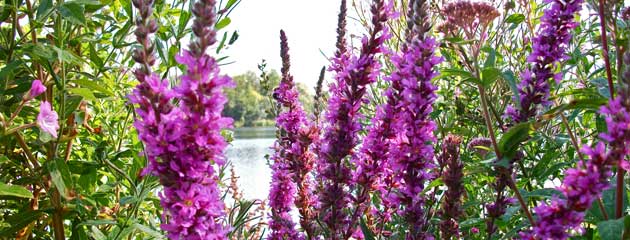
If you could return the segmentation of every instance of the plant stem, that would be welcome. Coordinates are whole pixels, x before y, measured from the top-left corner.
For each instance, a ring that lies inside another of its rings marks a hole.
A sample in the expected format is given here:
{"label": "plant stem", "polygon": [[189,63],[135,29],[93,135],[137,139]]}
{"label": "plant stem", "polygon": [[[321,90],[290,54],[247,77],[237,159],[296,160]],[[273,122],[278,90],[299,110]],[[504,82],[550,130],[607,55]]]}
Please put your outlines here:
{"label": "plant stem", "polygon": [[33,165],[35,169],[39,168],[40,166],[40,164],[39,163],[30,150],[24,139],[20,134],[19,132],[13,132],[14,135],[18,141],[19,144],[25,153],[27,157]]}
{"label": "plant stem", "polygon": [[[481,100],[483,116],[484,116],[486,124],[497,159],[501,159],[502,155],[499,149],[494,132],[489,114],[488,109],[486,98],[485,87],[478,85]],[[525,214],[530,222],[532,226],[536,224],[530,212],[526,203],[520,193],[514,181],[511,176],[506,176],[506,179],[508,179],[508,186],[513,190],[515,194],[518,199],[522,209]],[[508,174],[504,171],[499,174]]]}
{"label": "plant stem", "polygon": [[20,104],[12,114],[10,118],[6,124],[6,127],[8,127],[19,113],[23,108],[24,104],[25,106],[26,101],[22,100]]}
{"label": "plant stem", "polygon": [[[614,83],[613,83],[611,66],[609,56],[609,50],[608,46],[606,25],[605,12],[604,5],[605,7],[605,0],[599,0],[599,13],[601,32],[602,48],[602,54],[604,58],[607,78],[608,82],[611,99],[614,99]],[[623,188],[624,172],[623,168],[619,167],[617,169],[616,203],[616,218],[620,218],[622,216],[623,200]]]}

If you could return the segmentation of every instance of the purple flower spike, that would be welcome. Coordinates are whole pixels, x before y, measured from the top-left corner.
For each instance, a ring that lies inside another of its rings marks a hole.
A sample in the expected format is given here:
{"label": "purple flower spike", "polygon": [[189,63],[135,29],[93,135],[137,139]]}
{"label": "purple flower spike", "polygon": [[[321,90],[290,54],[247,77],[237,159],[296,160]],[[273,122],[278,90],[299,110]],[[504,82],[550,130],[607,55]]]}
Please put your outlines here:
{"label": "purple flower spike", "polygon": [[[380,67],[376,54],[384,52],[383,43],[390,37],[385,24],[391,15],[391,4],[383,0],[374,0],[371,8],[372,16],[372,28],[369,37],[365,37],[362,41],[361,54],[357,57],[348,57],[345,48],[339,48],[331,68],[336,74],[335,78],[336,82],[329,86],[331,94],[325,116],[324,135],[318,150],[318,178],[322,183],[319,193],[319,204],[318,208],[320,216],[330,232],[328,239],[346,239],[352,234],[352,230],[348,228],[350,220],[348,214],[351,197],[349,193],[349,187],[352,177],[350,167],[346,164],[344,159],[352,154],[353,149],[358,143],[357,133],[362,129],[359,120],[363,118],[359,111],[363,103],[367,101],[364,97],[368,85],[376,81]],[[338,41],[341,45],[345,41]]]}
{"label": "purple flower spike", "polygon": [[134,123],[139,137],[145,144],[145,155],[150,161],[144,172],[158,176],[164,190],[159,194],[163,210],[161,227],[170,239],[218,239],[227,239],[228,227],[224,226],[225,206],[221,199],[216,170],[225,164],[225,157],[223,152],[227,144],[221,134],[222,129],[231,127],[232,119],[222,117],[221,113],[227,100],[221,89],[234,85],[230,78],[220,74],[216,60],[205,53],[206,48],[214,42],[215,0],[201,0],[195,3],[193,30],[196,36],[189,50],[175,57],[178,62],[187,66],[187,70],[176,87],[169,87],[169,80],[161,79],[150,70],[154,63],[153,50],[149,35],[157,30],[156,22],[150,18],[153,0],[134,0],[133,4],[139,10],[141,19],[137,23],[136,37],[141,46],[134,52],[133,59],[141,65],[134,73],[140,82],[129,97],[131,103],[136,104],[136,112],[138,116]]}
{"label": "purple flower spike", "polygon": [[59,127],[58,120],[58,114],[53,110],[51,105],[49,102],[43,101],[40,106],[40,111],[37,117],[37,124],[41,130],[49,134],[56,139],[58,136],[58,132]]}
{"label": "purple flower spike", "polygon": [[459,240],[460,236],[458,221],[463,213],[463,210],[461,204],[461,200],[464,190],[462,182],[463,174],[463,164],[459,157],[459,152],[461,141],[461,137],[449,134],[444,140],[442,148],[442,154],[439,159],[442,166],[442,178],[445,184],[448,188],[446,192],[440,213],[442,218],[440,225],[442,239],[451,239],[452,237]]}
{"label": "purple flower spike", "polygon": [[551,7],[545,11],[536,37],[534,37],[532,46],[533,50],[526,60],[532,64],[531,69],[524,71],[521,75],[521,81],[518,86],[519,91],[518,106],[509,106],[505,113],[516,123],[525,122],[536,115],[538,110],[538,105],[548,105],[550,86],[548,81],[553,78],[558,84],[562,77],[561,73],[553,73],[554,66],[567,59],[566,49],[572,37],[571,31],[579,24],[574,21],[574,15],[580,11],[583,0],[546,0],[551,3]]}
{"label": "purple flower spike", "polygon": [[269,239],[277,240],[290,239],[304,239],[304,235],[296,231],[290,212],[293,205],[297,206],[301,218],[300,223],[306,234],[310,237],[314,237],[316,225],[315,218],[312,208],[314,198],[311,187],[313,181],[309,176],[314,164],[314,154],[309,150],[310,144],[318,138],[317,129],[308,119],[298,99],[299,93],[289,72],[290,67],[289,50],[286,34],[281,30],[281,56],[283,61],[282,74],[282,79],[279,86],[274,91],[273,95],[282,110],[276,120],[281,135],[274,145],[275,152],[272,158],[273,162],[272,169],[273,173],[270,194],[271,219],[270,224],[271,232]]}
{"label": "purple flower spike", "polygon": [[426,2],[417,0],[412,6],[414,10],[413,21],[408,42],[403,48],[401,54],[393,56],[392,59],[395,69],[389,78],[393,86],[400,86],[399,93],[401,98],[396,105],[398,109],[391,128],[397,130],[393,141],[389,148],[388,167],[392,170],[389,174],[392,182],[388,184],[391,190],[383,196],[383,202],[389,208],[398,209],[398,213],[406,222],[409,230],[406,234],[406,239],[433,239],[432,235],[427,231],[428,223],[425,217],[425,203],[426,199],[422,192],[427,183],[434,178],[435,159],[433,145],[436,140],[433,133],[436,127],[429,115],[432,111],[432,105],[436,98],[436,87],[430,82],[438,73],[435,67],[443,60],[434,54],[438,44],[433,38],[425,36],[430,28]]}

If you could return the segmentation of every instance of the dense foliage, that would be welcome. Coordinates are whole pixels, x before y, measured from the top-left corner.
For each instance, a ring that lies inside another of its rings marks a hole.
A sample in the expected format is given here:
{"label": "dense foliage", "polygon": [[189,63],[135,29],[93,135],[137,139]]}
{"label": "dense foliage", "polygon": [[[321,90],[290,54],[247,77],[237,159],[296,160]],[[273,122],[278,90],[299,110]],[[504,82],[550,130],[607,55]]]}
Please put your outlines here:
{"label": "dense foliage", "polygon": [[[226,32],[233,9],[242,4],[240,0],[156,1],[152,0],[64,1],[6,0],[0,10],[0,184],[0,238],[21,239],[443,239],[624,239],[630,237],[630,215],[628,211],[628,180],[630,143],[630,45],[630,9],[624,1],[565,0],[480,2],[476,1],[374,0],[339,1],[336,50],[325,75],[323,70],[314,96],[292,77],[289,46],[291,33],[280,32],[280,73],[267,70],[264,61],[258,71],[230,77],[221,72],[226,47],[237,47],[238,32]],[[225,155],[233,126],[267,126],[276,124],[276,138],[268,161],[272,174],[268,199],[243,199],[234,170]],[[345,25],[352,20],[365,29],[355,32]]]}

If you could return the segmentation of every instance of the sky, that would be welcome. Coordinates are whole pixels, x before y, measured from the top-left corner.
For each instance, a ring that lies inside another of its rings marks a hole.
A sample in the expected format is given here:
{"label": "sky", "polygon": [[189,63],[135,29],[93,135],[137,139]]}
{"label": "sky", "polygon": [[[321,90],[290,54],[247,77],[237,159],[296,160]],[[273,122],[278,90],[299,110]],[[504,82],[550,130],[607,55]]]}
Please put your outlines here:
{"label": "sky", "polygon": [[281,67],[279,32],[281,28],[286,32],[289,42],[291,61],[291,70],[295,81],[302,82],[312,89],[315,85],[322,67],[328,65],[328,60],[322,53],[331,56],[334,52],[335,48],[337,17],[339,5],[339,0],[243,0],[230,16],[232,21],[230,25],[226,28],[230,33],[235,30],[240,34],[239,39],[228,49],[224,52],[233,63],[222,67],[223,72],[233,76],[250,71],[254,71],[258,74],[257,66],[263,59],[267,60],[267,70],[275,69],[279,71]]}

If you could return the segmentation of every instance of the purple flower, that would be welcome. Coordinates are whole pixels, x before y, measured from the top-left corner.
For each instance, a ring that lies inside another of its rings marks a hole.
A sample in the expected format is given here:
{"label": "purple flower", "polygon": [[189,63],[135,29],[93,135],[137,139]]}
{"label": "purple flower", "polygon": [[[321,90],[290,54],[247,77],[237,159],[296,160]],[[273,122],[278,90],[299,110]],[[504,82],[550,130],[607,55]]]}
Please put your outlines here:
{"label": "purple flower", "polygon": [[346,239],[353,233],[352,229],[348,229],[350,220],[348,215],[350,198],[349,187],[352,177],[350,167],[346,164],[344,159],[350,155],[358,142],[357,132],[361,130],[361,125],[359,121],[363,117],[359,111],[363,103],[367,101],[364,97],[367,90],[367,85],[376,81],[380,68],[376,54],[383,52],[383,44],[389,37],[385,23],[390,17],[391,4],[381,0],[375,0],[371,7],[373,27],[369,36],[362,39],[361,55],[348,57],[343,47],[339,49],[333,60],[333,64],[330,69],[336,73],[335,82],[329,86],[331,94],[325,116],[324,135],[318,150],[318,179],[321,183],[321,189],[319,193],[319,212],[330,233],[329,239]]}
{"label": "purple flower", "polygon": [[37,117],[37,124],[41,130],[51,135],[52,137],[57,138],[58,136],[58,131],[59,127],[58,120],[58,115],[52,108],[51,103],[44,101],[42,101],[40,107],[40,111]]}
{"label": "purple flower", "polygon": [[427,183],[434,178],[435,159],[433,145],[436,140],[433,133],[436,126],[429,116],[432,111],[432,105],[436,98],[436,88],[430,81],[438,74],[435,67],[443,60],[435,55],[435,50],[438,45],[434,39],[425,36],[428,26],[428,17],[424,1],[416,1],[413,7],[415,11],[412,20],[410,35],[401,53],[392,57],[392,61],[395,69],[389,78],[393,86],[400,86],[397,90],[402,98],[396,103],[397,110],[392,122],[392,129],[396,129],[395,136],[389,147],[388,167],[391,171],[387,177],[392,182],[388,183],[390,190],[384,193],[383,202],[386,207],[396,209],[399,216],[406,221],[409,230],[406,234],[407,239],[433,239],[432,235],[427,232],[428,223],[425,217],[425,205],[426,197],[422,192]]}
{"label": "purple flower", "polygon": [[551,7],[545,11],[541,19],[541,23],[536,36],[533,40],[533,50],[526,60],[532,64],[530,69],[524,71],[521,75],[521,81],[518,86],[519,91],[518,102],[517,106],[509,106],[505,113],[516,123],[528,121],[529,119],[537,114],[537,109],[539,105],[549,105],[548,101],[550,88],[548,81],[553,78],[558,84],[562,77],[561,73],[554,73],[553,70],[557,64],[567,59],[566,49],[571,39],[572,35],[570,31],[576,27],[578,23],[574,21],[574,16],[581,8],[582,0],[570,0],[566,1],[558,0],[546,0],[551,3]]}
{"label": "purple flower", "polygon": [[612,174],[612,167],[624,161],[624,157],[630,153],[630,105],[625,103],[620,99],[625,99],[625,94],[622,90],[618,97],[610,101],[609,105],[601,108],[600,113],[606,115],[607,131],[599,135],[602,142],[597,143],[593,148],[585,146],[581,151],[590,158],[579,162],[575,168],[567,169],[562,184],[557,189],[562,192],[564,198],[553,198],[549,204],[543,204],[534,209],[538,216],[538,220],[532,229],[521,233],[522,239],[568,239],[572,231],[582,232],[581,224],[584,219],[584,213],[609,185],[608,181]]}
{"label": "purple flower", "polygon": [[140,83],[128,98],[135,104],[138,117],[134,123],[139,137],[145,144],[144,153],[150,162],[144,172],[158,176],[164,190],[159,195],[163,209],[161,226],[170,239],[227,239],[228,228],[223,225],[225,209],[218,187],[217,169],[225,164],[225,157],[223,152],[227,144],[220,131],[231,126],[232,120],[221,115],[226,99],[221,89],[234,85],[230,78],[220,74],[216,60],[205,53],[208,46],[214,42],[215,0],[202,0],[195,3],[193,31],[196,37],[191,45],[191,49],[176,56],[176,60],[187,67],[186,73],[181,77],[178,86],[170,87],[167,80],[161,79],[150,70],[154,60],[148,35],[156,30],[155,21],[149,19],[152,1],[134,0],[134,4],[140,11],[141,21],[137,21],[139,26],[136,35],[142,47],[134,52],[134,60],[143,65],[134,72]]}
{"label": "purple flower", "polygon": [[[309,237],[314,237],[316,224],[314,214],[311,210],[313,199],[311,186],[312,180],[309,175],[313,167],[314,155],[309,149],[311,143],[318,138],[317,130],[307,117],[298,99],[298,91],[289,72],[290,66],[288,42],[285,33],[281,30],[281,56],[283,61],[282,74],[282,79],[278,87],[274,91],[273,95],[276,100],[281,111],[275,122],[280,131],[280,138],[275,142],[272,169],[273,173],[270,194],[271,219],[270,223],[271,233],[269,239],[301,239],[305,237],[296,231],[290,213],[294,204],[299,208],[301,226]],[[296,197],[296,187],[298,192]]]}
{"label": "purple flower", "polygon": [[398,213],[408,223],[410,232],[406,235],[412,239],[431,238],[430,234],[425,232],[428,223],[425,221],[424,210],[425,197],[421,193],[427,183],[434,178],[431,169],[435,168],[434,159],[434,152],[432,144],[436,140],[433,134],[436,127],[434,122],[430,119],[429,115],[432,111],[432,105],[436,98],[435,92],[436,87],[431,84],[431,79],[438,74],[434,67],[443,60],[434,54],[437,44],[433,38],[415,39],[403,53],[392,58],[396,70],[390,75],[390,81],[399,83],[403,89],[400,93],[402,97],[397,105],[400,110],[396,115],[392,124],[396,132],[396,137],[389,149],[390,155],[389,162],[393,176],[394,185],[399,185],[398,189],[394,189],[384,200],[387,205],[400,205]]}
{"label": "purple flower", "polygon": [[40,80],[34,80],[30,89],[27,93],[24,98],[25,100],[29,100],[34,98],[38,96],[47,90],[47,89],[42,83]]}

